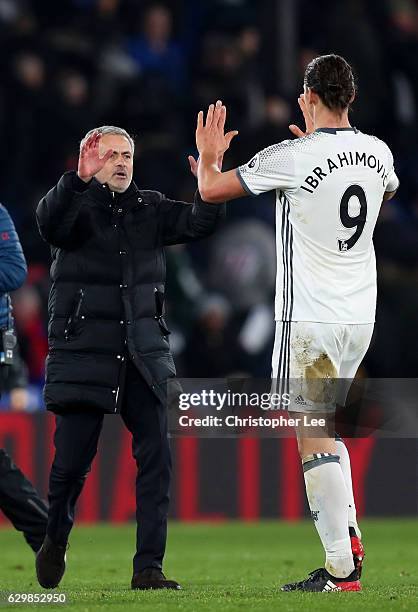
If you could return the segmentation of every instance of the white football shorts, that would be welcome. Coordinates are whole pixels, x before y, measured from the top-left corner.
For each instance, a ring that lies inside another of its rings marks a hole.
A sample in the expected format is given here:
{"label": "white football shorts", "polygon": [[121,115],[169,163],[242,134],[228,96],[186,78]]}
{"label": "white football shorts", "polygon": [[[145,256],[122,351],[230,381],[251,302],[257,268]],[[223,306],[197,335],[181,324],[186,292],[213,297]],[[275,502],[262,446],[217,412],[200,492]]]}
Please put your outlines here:
{"label": "white football shorts", "polygon": [[345,324],[309,322],[285,322],[277,321],[272,360],[272,376],[273,382],[271,392],[289,396],[288,411],[309,412],[323,411],[328,412],[335,409],[336,404],[344,405],[352,381],[369,347],[373,332],[374,324]]}

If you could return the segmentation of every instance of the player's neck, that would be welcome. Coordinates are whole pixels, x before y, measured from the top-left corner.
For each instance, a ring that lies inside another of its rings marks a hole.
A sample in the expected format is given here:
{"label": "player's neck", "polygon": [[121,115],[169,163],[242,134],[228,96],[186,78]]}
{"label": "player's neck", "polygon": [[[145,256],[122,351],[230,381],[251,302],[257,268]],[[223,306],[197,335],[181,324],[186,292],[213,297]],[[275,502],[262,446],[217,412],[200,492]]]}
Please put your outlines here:
{"label": "player's neck", "polygon": [[314,126],[315,130],[322,128],[350,128],[351,126],[348,117],[348,113],[346,112],[339,116],[334,113],[330,112],[326,108],[314,114]]}

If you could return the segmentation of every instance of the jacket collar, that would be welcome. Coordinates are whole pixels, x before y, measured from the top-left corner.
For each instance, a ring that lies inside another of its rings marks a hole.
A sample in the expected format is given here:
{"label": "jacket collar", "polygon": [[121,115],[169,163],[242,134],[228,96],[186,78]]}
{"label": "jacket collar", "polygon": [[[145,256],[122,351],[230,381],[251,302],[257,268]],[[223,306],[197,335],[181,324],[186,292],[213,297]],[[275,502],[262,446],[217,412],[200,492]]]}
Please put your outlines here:
{"label": "jacket collar", "polygon": [[108,206],[124,205],[128,208],[128,203],[129,205],[131,200],[135,204],[143,200],[138,200],[141,192],[133,180],[127,190],[122,193],[112,192],[108,185],[100,183],[96,178],[93,178],[89,188],[90,193],[94,199]]}

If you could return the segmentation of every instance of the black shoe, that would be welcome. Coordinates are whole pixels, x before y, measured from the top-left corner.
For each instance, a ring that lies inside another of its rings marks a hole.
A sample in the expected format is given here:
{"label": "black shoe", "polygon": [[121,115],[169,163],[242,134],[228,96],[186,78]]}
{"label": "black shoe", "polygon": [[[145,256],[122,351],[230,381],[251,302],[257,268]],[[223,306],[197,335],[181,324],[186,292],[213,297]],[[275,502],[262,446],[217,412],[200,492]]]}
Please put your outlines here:
{"label": "black shoe", "polygon": [[60,582],[65,572],[66,558],[66,546],[59,546],[54,544],[47,534],[39,551],[36,556],[36,572],[38,581],[41,586],[45,588],[55,588]]}
{"label": "black shoe", "polygon": [[181,586],[175,581],[171,580],[167,580],[162,571],[156,568],[150,567],[143,570],[133,575],[130,588],[143,590],[152,589],[169,589],[180,590]]}
{"label": "black shoe", "polygon": [[41,541],[36,541],[28,542],[29,545],[35,554],[36,555],[40,550],[42,546],[43,542],[43,540]]}
{"label": "black shoe", "polygon": [[308,578],[299,582],[287,584],[281,587],[281,591],[302,591],[319,592],[342,591],[361,591],[362,589],[357,570],[354,570],[347,578],[337,578],[333,576],[324,568],[320,568],[310,573]]}

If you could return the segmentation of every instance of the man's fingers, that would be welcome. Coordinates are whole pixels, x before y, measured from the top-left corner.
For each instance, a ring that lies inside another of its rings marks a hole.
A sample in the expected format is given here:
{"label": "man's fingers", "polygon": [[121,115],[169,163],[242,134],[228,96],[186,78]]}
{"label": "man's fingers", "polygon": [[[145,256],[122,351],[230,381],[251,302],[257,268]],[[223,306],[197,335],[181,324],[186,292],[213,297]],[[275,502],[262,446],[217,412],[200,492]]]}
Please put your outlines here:
{"label": "man's fingers", "polygon": [[95,146],[96,142],[101,138],[101,135],[97,131],[92,134],[91,140],[89,144],[91,145],[89,146]]}
{"label": "man's fingers", "polygon": [[303,95],[300,95],[298,99],[298,103],[301,110],[303,114],[307,113],[307,109],[304,97]]}
{"label": "man's fingers", "polygon": [[218,127],[221,115],[222,109],[222,104],[221,100],[217,100],[214,111],[213,123],[214,127]]}
{"label": "man's fingers", "polygon": [[198,163],[196,159],[192,156],[190,155],[189,154],[188,159],[190,166],[191,171],[194,176],[197,176]]}
{"label": "man's fingers", "polygon": [[214,110],[214,106],[215,105],[211,104],[208,109],[206,119],[205,127],[211,127],[213,120]]}
{"label": "man's fingers", "polygon": [[301,95],[298,100],[298,103],[301,110],[305,119],[307,118],[308,114],[307,109],[304,98]]}
{"label": "man's fingers", "polygon": [[108,150],[107,150],[103,157],[100,158],[100,160],[104,162],[104,163],[108,161],[112,155],[114,150],[110,149]]}
{"label": "man's fingers", "polygon": [[297,126],[293,124],[291,124],[290,126],[289,124],[289,129],[292,133],[295,136],[299,138],[304,137],[306,134]]}
{"label": "man's fingers", "polygon": [[86,143],[85,150],[86,154],[87,154],[93,151],[97,147],[101,136],[96,132],[89,139]]}
{"label": "man's fingers", "polygon": [[309,134],[313,129],[313,121],[305,102],[304,96],[300,94],[298,101],[298,103],[302,112],[304,119],[306,127],[306,130]]}
{"label": "man's fingers", "polygon": [[101,134],[97,133],[92,143],[93,148],[98,148],[101,138]]}
{"label": "man's fingers", "polygon": [[197,130],[201,129],[203,126],[203,119],[204,115],[203,111],[199,111],[199,112],[197,116]]}
{"label": "man's fingers", "polygon": [[239,132],[236,130],[228,132],[225,136],[225,139],[227,143],[228,147],[229,147],[231,142],[234,137],[238,135]]}
{"label": "man's fingers", "polygon": [[226,108],[225,106],[221,106],[218,122],[218,127],[223,133],[224,129],[226,120]]}
{"label": "man's fingers", "polygon": [[97,133],[98,132],[93,132],[88,138],[83,145],[81,149],[81,153],[85,152],[90,149],[90,147]]}

